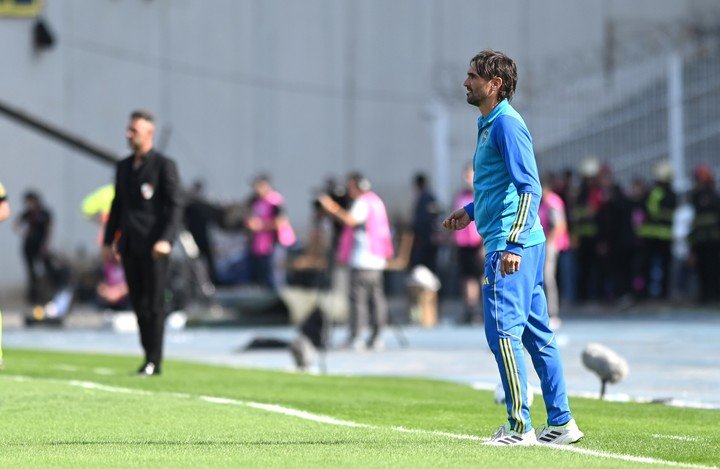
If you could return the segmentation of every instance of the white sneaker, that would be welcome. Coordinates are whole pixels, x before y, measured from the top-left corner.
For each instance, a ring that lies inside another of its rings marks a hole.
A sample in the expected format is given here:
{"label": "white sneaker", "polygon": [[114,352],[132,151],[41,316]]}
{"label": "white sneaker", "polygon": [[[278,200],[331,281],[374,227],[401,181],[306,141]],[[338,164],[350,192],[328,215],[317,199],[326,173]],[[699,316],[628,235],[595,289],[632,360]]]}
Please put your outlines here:
{"label": "white sneaker", "polygon": [[378,338],[371,342],[366,345],[368,349],[376,352],[380,352],[385,350],[385,342],[381,339]]}
{"label": "white sneaker", "polygon": [[584,437],[584,433],[578,427],[574,419],[571,419],[569,422],[561,426],[548,426],[541,428],[537,436],[538,443],[545,444],[555,444],[559,445],[575,443]]}
{"label": "white sneaker", "polygon": [[343,344],[340,348],[342,350],[346,350],[358,352],[364,352],[367,348],[365,341],[359,338],[354,339],[350,339]]}
{"label": "white sneaker", "polygon": [[521,433],[509,430],[509,424],[505,424],[492,436],[490,440],[484,443],[485,445],[506,446],[510,446],[514,445],[523,446],[529,446],[537,443],[535,432],[532,429],[525,433]]}

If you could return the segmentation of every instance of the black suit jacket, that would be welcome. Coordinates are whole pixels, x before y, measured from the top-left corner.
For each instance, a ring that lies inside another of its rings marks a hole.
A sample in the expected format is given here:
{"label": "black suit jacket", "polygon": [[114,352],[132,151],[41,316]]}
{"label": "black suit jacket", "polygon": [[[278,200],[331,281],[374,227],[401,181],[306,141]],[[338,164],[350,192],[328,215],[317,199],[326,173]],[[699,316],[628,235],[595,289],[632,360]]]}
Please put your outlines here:
{"label": "black suit jacket", "polygon": [[104,244],[110,246],[119,234],[118,251],[122,254],[151,254],[153,245],[161,239],[173,243],[180,229],[182,221],[182,204],[178,171],[174,161],[151,149],[147,155],[143,156],[143,163],[137,170],[133,169],[133,155],[117,163],[115,194],[104,236]]}

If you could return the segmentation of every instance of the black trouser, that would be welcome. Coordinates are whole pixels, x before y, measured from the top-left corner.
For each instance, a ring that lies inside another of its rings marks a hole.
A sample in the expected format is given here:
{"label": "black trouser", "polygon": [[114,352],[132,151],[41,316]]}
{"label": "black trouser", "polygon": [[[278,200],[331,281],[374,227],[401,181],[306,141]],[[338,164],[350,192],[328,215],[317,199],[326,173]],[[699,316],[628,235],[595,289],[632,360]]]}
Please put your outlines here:
{"label": "black trouser", "polygon": [[169,258],[165,256],[155,259],[148,255],[127,254],[123,256],[122,261],[128,286],[130,300],[137,317],[141,343],[145,353],[146,362],[155,364],[159,370],[162,356],[165,316],[164,303],[168,272]]}
{"label": "black trouser", "polygon": [[273,255],[271,254],[266,255],[250,254],[249,258],[250,276],[250,282],[255,285],[263,286],[272,289],[276,289],[273,266]]}
{"label": "black trouser", "polygon": [[433,272],[435,274],[437,274],[437,260],[438,246],[427,239],[415,238],[411,252],[410,267],[414,267],[419,265],[423,265]]}
{"label": "black trouser", "polygon": [[600,271],[597,260],[597,239],[589,237],[581,237],[577,251],[577,269],[579,274],[578,285],[578,298],[580,301],[597,300],[600,293],[599,280],[600,282]]}
{"label": "black trouser", "polygon": [[42,293],[40,287],[40,277],[37,272],[37,262],[42,260],[46,275],[53,283],[57,282],[56,274],[48,255],[42,252],[41,244],[36,242],[29,242],[25,241],[23,248],[23,254],[28,273],[28,281],[27,300],[32,303],[40,303],[49,300]]}
{"label": "black trouser", "polygon": [[668,299],[670,291],[670,281],[672,254],[672,241],[652,238],[647,238],[644,240],[645,250],[645,265],[647,296],[656,299]]}
{"label": "black trouser", "polygon": [[720,297],[720,242],[714,241],[698,243],[693,246],[700,289],[700,301],[704,303],[717,301]]}

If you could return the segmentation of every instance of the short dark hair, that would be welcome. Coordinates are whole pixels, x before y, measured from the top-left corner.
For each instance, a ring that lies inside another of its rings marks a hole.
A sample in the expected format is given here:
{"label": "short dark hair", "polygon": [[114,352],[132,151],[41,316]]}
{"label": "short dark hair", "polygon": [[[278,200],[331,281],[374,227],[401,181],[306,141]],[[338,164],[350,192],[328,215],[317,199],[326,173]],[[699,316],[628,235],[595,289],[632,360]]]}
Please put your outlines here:
{"label": "short dark hair", "polygon": [[41,199],[40,194],[36,191],[31,189],[26,191],[23,196],[23,199],[27,201],[33,201],[39,203],[40,203]]}
{"label": "short dark hair", "polygon": [[136,110],[131,113],[130,118],[131,120],[142,119],[152,123],[156,122],[155,121],[153,114],[148,111],[144,110]]}
{"label": "short dark hair", "polygon": [[262,183],[266,183],[269,184],[270,182],[270,177],[268,174],[264,173],[259,173],[254,177],[252,181],[253,185]]}
{"label": "short dark hair", "polygon": [[487,81],[497,77],[501,78],[503,83],[498,93],[499,98],[511,100],[515,92],[517,83],[517,68],[515,62],[504,54],[493,50],[488,49],[480,52],[473,57],[470,62],[478,75]]}
{"label": "short dark hair", "polygon": [[369,191],[371,188],[371,184],[369,180],[360,172],[355,171],[348,174],[347,179],[354,182],[360,191],[365,192]]}
{"label": "short dark hair", "polygon": [[423,173],[416,173],[413,181],[416,188],[421,189],[425,189],[427,186],[428,181],[427,176]]}

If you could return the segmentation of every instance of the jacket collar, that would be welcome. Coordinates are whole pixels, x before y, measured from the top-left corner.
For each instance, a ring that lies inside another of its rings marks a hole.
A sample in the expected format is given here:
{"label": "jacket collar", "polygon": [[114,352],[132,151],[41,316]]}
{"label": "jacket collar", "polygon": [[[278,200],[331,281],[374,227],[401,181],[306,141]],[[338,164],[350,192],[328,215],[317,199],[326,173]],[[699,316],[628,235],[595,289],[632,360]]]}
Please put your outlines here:
{"label": "jacket collar", "polygon": [[489,125],[494,121],[496,117],[503,113],[508,106],[509,108],[509,103],[506,98],[500,101],[486,118],[481,115],[478,118],[478,127],[483,128]]}
{"label": "jacket collar", "polygon": [[149,158],[153,156],[155,153],[154,148],[151,148],[148,152],[141,155],[140,156],[139,160],[136,160],[136,156],[134,154],[132,157],[132,164],[133,168],[137,169],[145,165]]}

